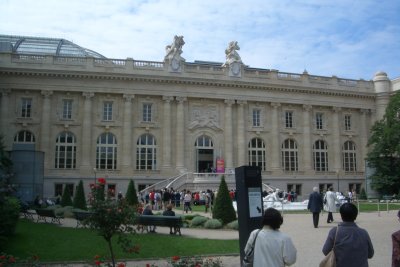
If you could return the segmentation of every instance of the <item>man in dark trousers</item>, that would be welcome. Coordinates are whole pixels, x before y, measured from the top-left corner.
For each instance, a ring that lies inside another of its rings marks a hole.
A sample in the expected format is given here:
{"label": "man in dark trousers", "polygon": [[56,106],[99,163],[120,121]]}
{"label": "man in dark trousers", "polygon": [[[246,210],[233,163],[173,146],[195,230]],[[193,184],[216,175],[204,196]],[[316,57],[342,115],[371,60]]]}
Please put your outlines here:
{"label": "man in dark trousers", "polygon": [[323,207],[323,201],[322,197],[318,191],[318,188],[316,187],[313,188],[313,193],[310,194],[307,209],[311,211],[313,215],[313,220],[314,228],[318,228],[319,219],[319,215]]}

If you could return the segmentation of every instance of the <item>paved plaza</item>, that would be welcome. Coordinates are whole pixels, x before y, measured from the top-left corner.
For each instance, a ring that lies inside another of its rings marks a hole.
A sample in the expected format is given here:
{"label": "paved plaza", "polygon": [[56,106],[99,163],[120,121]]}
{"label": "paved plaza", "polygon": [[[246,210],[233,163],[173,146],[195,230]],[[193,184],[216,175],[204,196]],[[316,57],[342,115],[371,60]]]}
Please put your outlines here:
{"label": "paved plaza", "polygon": [[[319,228],[315,229],[312,222],[312,216],[309,212],[305,214],[284,214],[284,222],[280,230],[291,236],[297,249],[297,262],[292,266],[301,267],[305,267],[318,266],[319,262],[323,257],[321,250],[327,236],[329,230],[340,222],[340,214],[334,213],[334,221],[331,225],[326,223],[327,214],[324,212],[320,218],[320,224]],[[363,213],[359,214],[356,223],[361,227],[366,229],[370,234],[375,250],[375,256],[369,261],[370,267],[374,267],[391,266],[391,253],[392,249],[391,238],[391,233],[400,229],[400,225],[397,220],[396,211],[385,211],[378,213],[379,212]],[[182,236],[209,239],[239,239],[238,231],[226,230],[218,230],[200,229],[182,228]],[[133,261],[128,262],[127,267],[146,266],[147,263],[153,263],[159,266],[166,266],[167,262],[165,259],[153,259],[155,260]],[[230,255],[228,256],[221,256],[224,266],[240,267],[240,257],[237,255]],[[65,219],[62,226],[75,227],[76,223],[74,219]],[[157,227],[157,234],[169,234],[169,228],[165,227]],[[76,264],[71,266],[80,266]],[[204,215],[200,212],[195,212]]]}

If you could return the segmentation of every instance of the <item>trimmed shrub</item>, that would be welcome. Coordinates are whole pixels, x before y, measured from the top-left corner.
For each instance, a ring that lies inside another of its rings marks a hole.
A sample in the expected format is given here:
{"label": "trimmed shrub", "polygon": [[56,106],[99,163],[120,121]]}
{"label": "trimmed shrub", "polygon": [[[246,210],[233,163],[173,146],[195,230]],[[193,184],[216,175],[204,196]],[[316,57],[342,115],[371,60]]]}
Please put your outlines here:
{"label": "trimmed shrub", "polygon": [[65,186],[62,197],[61,202],[61,206],[72,206],[73,204],[71,199],[71,195],[67,186]]}
{"label": "trimmed shrub", "polygon": [[138,201],[137,195],[133,180],[130,180],[127,190],[126,195],[125,197],[128,204],[129,205],[133,206],[138,205],[139,202]]}
{"label": "trimmed shrub", "polygon": [[235,230],[239,230],[239,227],[238,220],[234,220],[236,221],[233,221],[227,224],[227,228]]}
{"label": "trimmed shrub", "polygon": [[86,202],[84,189],[82,180],[80,180],[80,181],[77,188],[76,193],[74,197],[73,203],[73,207],[76,208],[84,210],[87,210],[87,207]]}
{"label": "trimmed shrub", "polygon": [[74,218],[74,216],[73,212],[74,208],[71,206],[64,206],[66,207],[62,207],[56,208],[55,207],[54,212],[57,216],[61,216],[67,218]]}
{"label": "trimmed shrub", "polygon": [[204,227],[208,229],[219,229],[223,227],[223,225],[221,221],[217,219],[210,219],[205,222]]}
{"label": "trimmed shrub", "polygon": [[199,227],[203,226],[204,223],[208,220],[210,220],[206,217],[202,216],[196,216],[198,217],[194,217],[191,222],[191,227]]}
{"label": "trimmed shrub", "polygon": [[224,176],[222,176],[220,184],[215,202],[213,208],[213,212],[212,214],[214,219],[218,219],[221,220],[224,225],[235,220],[236,218],[236,213],[232,204],[232,201],[229,195],[227,184],[226,184]]}
{"label": "trimmed shrub", "polygon": [[19,218],[20,206],[18,199],[11,197],[4,197],[0,202],[0,212],[1,216],[0,223],[0,249],[4,248],[6,244],[9,236],[14,235],[16,226]]}
{"label": "trimmed shrub", "polygon": [[196,214],[185,214],[187,215],[183,215],[183,218],[186,220],[191,220],[196,217],[201,216],[202,215]]}

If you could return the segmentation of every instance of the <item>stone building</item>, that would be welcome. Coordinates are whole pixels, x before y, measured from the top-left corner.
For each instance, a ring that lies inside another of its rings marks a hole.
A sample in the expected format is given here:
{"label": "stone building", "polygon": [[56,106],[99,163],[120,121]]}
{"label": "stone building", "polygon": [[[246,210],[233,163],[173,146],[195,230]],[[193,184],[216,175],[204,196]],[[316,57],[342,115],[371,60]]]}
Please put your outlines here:
{"label": "stone building", "polygon": [[399,78],[391,81],[384,72],[379,72],[369,81],[317,76],[305,72],[298,74],[281,72],[277,70],[253,68],[244,64],[238,53],[238,42],[231,42],[225,52],[227,62],[221,63],[199,61],[188,62],[181,56],[184,43],[182,36],[175,36],[173,43],[166,48],[166,55],[163,61],[157,62],[128,59],[110,59],[63,39],[9,36],[0,35],[0,89],[1,93],[0,128],[7,148],[15,160],[14,173],[21,194],[26,200],[38,194],[48,198],[60,194],[66,185],[73,189],[81,179],[87,186],[99,177],[106,177],[109,189],[124,192],[130,179],[141,189],[159,182],[159,187],[170,186],[200,189],[217,187],[221,173],[225,174],[229,187],[234,188],[234,168],[243,165],[256,165],[261,168],[263,183],[288,191],[294,190],[301,196],[307,196],[313,186],[319,185],[322,191],[331,185],[343,192],[353,188],[358,191],[365,186],[366,155],[369,130],[375,121],[382,118],[391,94],[400,88]]}

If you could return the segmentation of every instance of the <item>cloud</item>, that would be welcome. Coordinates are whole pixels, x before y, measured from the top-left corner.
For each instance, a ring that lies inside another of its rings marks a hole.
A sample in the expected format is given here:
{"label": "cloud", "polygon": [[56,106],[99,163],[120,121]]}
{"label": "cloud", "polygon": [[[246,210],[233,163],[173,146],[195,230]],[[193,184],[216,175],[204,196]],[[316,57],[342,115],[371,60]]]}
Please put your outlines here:
{"label": "cloud", "polygon": [[374,73],[379,70],[385,70],[392,79],[400,74],[400,52],[400,28],[397,16],[400,10],[400,2],[396,1],[352,0],[339,0],[332,2],[313,0],[252,0],[242,1],[236,0],[204,1],[186,0],[111,1],[105,0],[88,1],[72,0],[43,0],[39,1],[25,0],[2,0],[0,4],[2,15],[0,19],[0,34],[21,35],[62,38],[98,52],[110,58],[122,58],[131,57],[139,60],[162,61],[165,54],[165,46],[171,43],[174,35],[183,35],[186,43],[182,55],[187,61],[202,60],[225,62],[224,51],[230,41],[237,40],[241,48],[239,52],[244,63],[253,67],[278,69],[285,72],[302,72],[305,68],[312,74],[328,76],[337,75],[342,77],[371,79]]}

